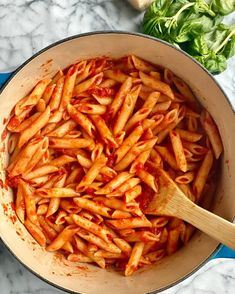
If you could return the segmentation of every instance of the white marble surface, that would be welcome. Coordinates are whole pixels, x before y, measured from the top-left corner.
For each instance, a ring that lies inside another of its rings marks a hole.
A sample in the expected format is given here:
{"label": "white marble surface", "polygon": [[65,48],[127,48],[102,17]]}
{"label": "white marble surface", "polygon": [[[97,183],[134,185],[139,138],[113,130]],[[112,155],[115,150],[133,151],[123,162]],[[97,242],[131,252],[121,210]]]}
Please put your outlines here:
{"label": "white marble surface", "polygon": [[[124,0],[28,0],[0,0],[0,71],[8,71],[15,68],[34,53],[51,43],[65,37],[84,32],[99,30],[119,30],[140,31],[141,14],[130,7]],[[185,281],[170,289],[161,293],[164,294],[235,294],[235,260],[229,259],[220,259],[208,262],[204,267]],[[0,294],[26,294],[34,293],[41,294],[62,293],[62,292],[48,285],[33,275],[15,260],[0,242]],[[235,108],[235,57],[229,61],[229,67],[226,72],[216,77],[228,95]],[[235,23],[235,14],[227,21]]]}

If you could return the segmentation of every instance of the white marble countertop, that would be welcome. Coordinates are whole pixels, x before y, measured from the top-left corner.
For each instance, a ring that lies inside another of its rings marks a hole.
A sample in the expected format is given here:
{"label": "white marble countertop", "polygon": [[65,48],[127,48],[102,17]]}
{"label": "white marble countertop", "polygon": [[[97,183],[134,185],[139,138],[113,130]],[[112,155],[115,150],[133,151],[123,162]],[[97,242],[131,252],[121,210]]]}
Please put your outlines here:
{"label": "white marble countertop", "polygon": [[[5,72],[14,69],[33,54],[39,50],[53,42],[66,37],[84,32],[102,30],[115,30],[140,31],[140,26],[142,15],[130,7],[128,3],[124,0],[25,0],[0,0],[0,71]],[[181,283],[168,290],[161,293],[163,294],[235,294],[235,260],[229,259],[217,259],[209,262],[193,275]],[[34,293],[41,294],[62,293],[62,292],[45,283],[36,277],[16,261],[4,247],[0,242],[0,294],[26,294]],[[235,58],[230,59],[227,71],[216,77],[219,82],[226,92],[235,109]],[[235,13],[227,21],[235,23]]]}

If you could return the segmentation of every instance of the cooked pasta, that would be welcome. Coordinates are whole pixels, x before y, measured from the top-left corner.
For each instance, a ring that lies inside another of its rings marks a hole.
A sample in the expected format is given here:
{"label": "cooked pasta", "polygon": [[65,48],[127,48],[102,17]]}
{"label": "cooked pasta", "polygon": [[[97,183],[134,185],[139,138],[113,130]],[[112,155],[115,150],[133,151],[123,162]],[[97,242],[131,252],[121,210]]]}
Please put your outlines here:
{"label": "cooked pasta", "polygon": [[7,169],[7,181],[15,190],[15,205],[18,218],[37,242],[48,251],[61,251],[70,262],[94,263],[103,268],[112,265],[123,269],[127,277],[143,266],[156,262],[165,256],[172,254],[189,240],[195,228],[181,220],[164,216],[145,215],[145,209],[155,193],[158,193],[158,179],[154,168],[159,167],[164,169],[180,188],[193,202],[200,203],[205,191],[213,177],[212,168],[222,152],[222,144],[218,129],[210,115],[199,104],[189,86],[168,69],[163,69],[133,55],[115,60],[105,57],[81,61],[57,73],[54,78],[41,80],[27,96],[21,99],[15,106],[7,126],[10,134],[8,144],[10,159]]}

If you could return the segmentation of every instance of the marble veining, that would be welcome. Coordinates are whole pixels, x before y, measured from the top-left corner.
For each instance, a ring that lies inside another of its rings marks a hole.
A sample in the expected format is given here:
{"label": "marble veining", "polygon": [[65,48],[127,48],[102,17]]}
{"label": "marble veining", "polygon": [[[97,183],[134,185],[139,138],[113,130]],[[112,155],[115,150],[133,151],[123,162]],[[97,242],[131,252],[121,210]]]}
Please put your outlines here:
{"label": "marble veining", "polygon": [[[136,11],[124,0],[8,0],[0,0],[0,72],[13,70],[33,54],[44,47],[60,39],[73,35],[90,31],[107,30],[115,30],[140,31],[142,14]],[[235,260],[228,259],[211,260],[197,272],[189,278],[172,288],[162,292],[162,294],[235,294]],[[20,264],[16,260],[6,249],[0,241],[0,294],[47,294],[64,293],[56,289],[37,278]],[[222,74],[215,77],[227,94],[235,109],[235,77],[234,73],[235,65],[235,58],[231,58],[228,64],[228,69]],[[227,19],[227,22],[235,23],[235,13]]]}

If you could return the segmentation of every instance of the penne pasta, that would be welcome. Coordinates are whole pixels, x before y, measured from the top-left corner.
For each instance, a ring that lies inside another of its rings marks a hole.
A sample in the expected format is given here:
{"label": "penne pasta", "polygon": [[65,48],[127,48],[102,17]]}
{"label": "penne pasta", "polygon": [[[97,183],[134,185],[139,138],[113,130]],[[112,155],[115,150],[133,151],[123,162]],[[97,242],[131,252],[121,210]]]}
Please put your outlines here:
{"label": "penne pasta", "polygon": [[55,128],[47,133],[47,136],[52,137],[63,137],[71,131],[77,126],[77,124],[74,120],[70,119],[71,120],[68,120],[61,125],[56,128]]}
{"label": "penne pasta", "polygon": [[53,79],[46,88],[44,93],[43,94],[42,98],[45,102],[46,106],[47,105],[55,88],[57,86],[55,85],[57,84],[53,83]]}
{"label": "penne pasta", "polygon": [[100,205],[100,204],[94,201],[81,197],[77,198],[77,197],[73,199],[73,200],[78,207],[84,209],[85,209],[92,212],[93,213],[107,217],[110,217],[110,208],[103,206],[105,205]]}
{"label": "penne pasta", "polygon": [[21,222],[24,224],[26,212],[25,209],[25,205],[24,190],[23,186],[24,184],[22,180],[19,180],[17,192],[16,197],[16,214]]}
{"label": "penne pasta", "polygon": [[109,113],[110,113],[112,118],[116,115],[122,104],[124,99],[127,95],[128,93],[131,89],[132,85],[132,81],[131,77],[127,77],[121,86],[115,97],[112,102],[110,106]]}
{"label": "penne pasta", "polygon": [[76,64],[71,66],[68,71],[65,77],[62,95],[61,96],[59,108],[60,111],[64,110],[70,102],[71,99],[73,94],[76,78],[77,74],[79,70],[79,67],[81,67],[85,64],[82,62],[80,64]]}
{"label": "penne pasta", "polygon": [[[45,149],[46,149],[48,145],[48,141],[40,138],[36,138],[32,140],[31,140],[24,149],[20,152],[19,152],[17,156],[14,160],[8,167],[7,169],[11,177],[17,176],[17,175],[21,174],[26,171],[28,166],[31,167],[32,165],[32,160],[35,161],[35,159],[33,159],[33,155],[42,147],[43,149],[43,145],[46,144]],[[42,151],[41,156],[43,153]]]}
{"label": "penne pasta", "polygon": [[158,192],[159,168],[165,171],[183,192],[192,202],[202,204],[201,198],[214,188],[216,163],[223,150],[222,144],[218,129],[210,114],[200,106],[188,85],[168,69],[150,63],[134,55],[130,55],[117,59],[101,57],[78,61],[63,70],[59,70],[53,78],[40,80],[32,90],[16,103],[6,128],[6,144],[10,157],[6,172],[6,184],[13,188],[13,200],[17,217],[39,245],[47,250],[64,256],[68,263],[76,267],[76,263],[95,263],[103,269],[111,266],[124,269],[124,273],[127,277],[143,266],[157,262],[165,256],[173,253],[188,242],[194,232],[195,228],[180,219],[166,216],[149,216],[145,214],[146,209],[155,193]]}
{"label": "penne pasta", "polygon": [[119,220],[107,220],[107,224],[112,228],[125,229],[133,228],[146,227],[152,227],[151,221],[150,223],[147,219],[148,218],[142,217],[133,217],[131,218]]}
{"label": "penne pasta", "polygon": [[121,251],[116,245],[109,241],[108,243],[103,240],[97,236],[88,231],[83,230],[79,230],[77,234],[82,238],[88,241],[93,244],[97,245],[100,248],[109,252],[116,253],[121,253]]}
{"label": "penne pasta", "polygon": [[109,231],[94,223],[78,215],[74,214],[72,216],[74,222],[80,227],[96,235],[106,242],[108,243],[110,242],[110,238],[112,238],[112,237],[109,232]]}
{"label": "penne pasta", "polygon": [[137,174],[140,179],[145,183],[155,192],[159,191],[158,190],[157,182],[156,181],[153,175],[152,175],[143,169],[141,169],[137,171]]}
{"label": "penne pasta", "polygon": [[96,75],[87,80],[86,80],[81,83],[76,85],[74,89],[73,93],[75,96],[80,94],[81,93],[86,91],[91,87],[97,85],[99,85],[102,81],[103,77],[103,73],[100,73]]}
{"label": "penne pasta", "polygon": [[136,242],[132,250],[130,258],[126,266],[125,272],[125,276],[129,276],[130,275],[135,271],[136,271],[142,254],[144,247],[144,243],[142,242]]}
{"label": "penne pasta", "polygon": [[30,94],[30,95],[22,99],[16,104],[14,113],[15,113],[16,116],[19,116],[26,108],[27,110],[29,109],[31,110],[33,106],[35,106],[38,102],[42,96],[46,88],[51,81],[50,79],[45,79],[38,82],[38,83]]}
{"label": "penne pasta", "polygon": [[70,238],[78,232],[79,228],[77,228],[72,225],[69,225],[71,226],[67,226],[62,232],[61,231],[58,235],[53,241],[50,245],[47,246],[46,250],[49,251],[55,251],[63,247],[70,239]]}
{"label": "penne pasta", "polygon": [[101,116],[97,115],[92,115],[90,116],[93,122],[94,122],[97,129],[100,134],[101,137],[104,142],[109,145],[116,148],[118,147],[118,145],[115,140],[110,130],[107,126],[104,119]]}
{"label": "penne pasta", "polygon": [[187,170],[187,163],[186,158],[185,156],[183,147],[182,142],[179,135],[177,131],[171,131],[170,133],[170,137],[172,146],[174,153],[177,165],[178,165],[179,169],[186,173]]}
{"label": "penne pasta", "polygon": [[42,188],[37,190],[36,192],[38,196],[45,198],[50,198],[57,197],[61,198],[74,197],[79,196],[79,193],[78,193],[72,189],[62,187],[64,188]]}
{"label": "penne pasta", "polygon": [[125,182],[112,192],[106,195],[108,197],[118,197],[122,196],[126,192],[134,187],[138,184],[140,183],[140,179],[136,178],[129,178],[131,179],[127,179]]}
{"label": "penne pasta", "polygon": [[99,173],[101,168],[102,168],[106,165],[107,161],[107,158],[103,157],[99,157],[101,158],[96,159],[90,168],[87,172],[86,174],[82,179],[76,188],[77,191],[83,190],[85,188],[83,187],[88,187],[89,185],[93,183],[94,179],[95,180]]}
{"label": "penne pasta", "polygon": [[38,226],[33,223],[28,219],[26,219],[24,223],[24,224],[26,228],[32,236],[37,242],[40,246],[45,247],[46,245],[46,238],[39,226]]}
{"label": "penne pasta", "polygon": [[158,91],[163,94],[167,96],[171,99],[174,99],[174,95],[172,90],[171,89],[169,85],[150,76],[140,71],[139,74],[140,77],[144,85],[145,85],[151,88],[156,91]]}
{"label": "penne pasta", "polygon": [[26,180],[31,180],[35,178],[41,177],[58,171],[58,168],[56,166],[50,165],[46,165],[41,167],[40,167],[26,174],[23,174],[22,177]]}
{"label": "penne pasta", "polygon": [[137,126],[132,132],[123,142],[120,147],[116,150],[115,154],[117,158],[116,159],[116,163],[118,163],[127,153],[135,143],[137,143],[143,133],[143,129],[142,126]]}
{"label": "penne pasta", "polygon": [[56,83],[55,89],[53,91],[50,99],[49,104],[51,111],[57,110],[59,108],[61,101],[63,90],[65,79],[63,75],[62,77],[60,77]]}
{"label": "penne pasta", "polygon": [[141,153],[150,149],[156,144],[157,140],[157,138],[152,138],[152,139],[144,141],[140,141],[133,146],[129,151],[114,168],[115,168],[116,171],[120,171],[123,170],[128,167],[133,160]]}
{"label": "penne pasta", "polygon": [[70,104],[67,105],[67,110],[71,118],[81,126],[87,133],[90,137],[93,137],[93,133],[95,130],[95,128],[91,121],[89,120],[87,116],[78,111],[75,107]]}
{"label": "penne pasta", "polygon": [[176,129],[181,138],[181,139],[185,140],[189,142],[196,142],[200,140],[203,136],[202,134],[194,132],[191,132],[187,130],[176,128],[178,129]]}
{"label": "penne pasta", "polygon": [[126,181],[132,177],[133,176],[129,173],[127,172],[123,172],[119,174],[106,185],[102,188],[95,192],[95,194],[100,195],[110,193],[125,182]]}
{"label": "penne pasta", "polygon": [[126,203],[130,202],[136,198],[140,195],[141,195],[142,191],[142,186],[140,185],[136,185],[136,186],[127,191],[126,190],[125,197],[125,201]]}
{"label": "penne pasta", "polygon": [[[53,197],[52,199],[51,197],[48,207],[46,217],[48,217],[54,214],[54,213],[58,211],[59,207],[61,202],[59,197]],[[66,174],[62,175],[59,175],[61,176],[55,178],[55,181],[52,182],[51,185],[50,185],[46,187],[45,186],[42,188],[51,188],[53,187],[58,188],[62,188],[64,186],[66,178]]]}
{"label": "penne pasta", "polygon": [[28,218],[30,222],[36,225],[39,225],[38,219],[36,211],[36,206],[35,199],[34,199],[31,187],[26,182],[22,181],[20,183],[24,200],[26,212]]}
{"label": "penne pasta", "polygon": [[52,148],[68,149],[77,148],[85,148],[89,147],[92,148],[94,147],[94,143],[93,140],[89,139],[77,138],[79,139],[64,138],[50,137],[49,140],[49,146]]}
{"label": "penne pasta", "polygon": [[209,173],[213,163],[213,155],[211,151],[209,150],[205,156],[205,157],[199,169],[193,182],[193,190],[198,200],[200,197],[207,179]]}
{"label": "penne pasta", "polygon": [[19,149],[20,148],[27,142],[39,131],[48,123],[50,114],[50,107],[48,106],[44,112],[27,128],[22,132],[19,138],[18,145]]}
{"label": "penne pasta", "polygon": [[208,136],[216,158],[217,159],[219,158],[223,150],[222,142],[220,136],[218,129],[212,118],[208,112],[207,111],[203,111],[201,115],[201,121],[204,128]]}

